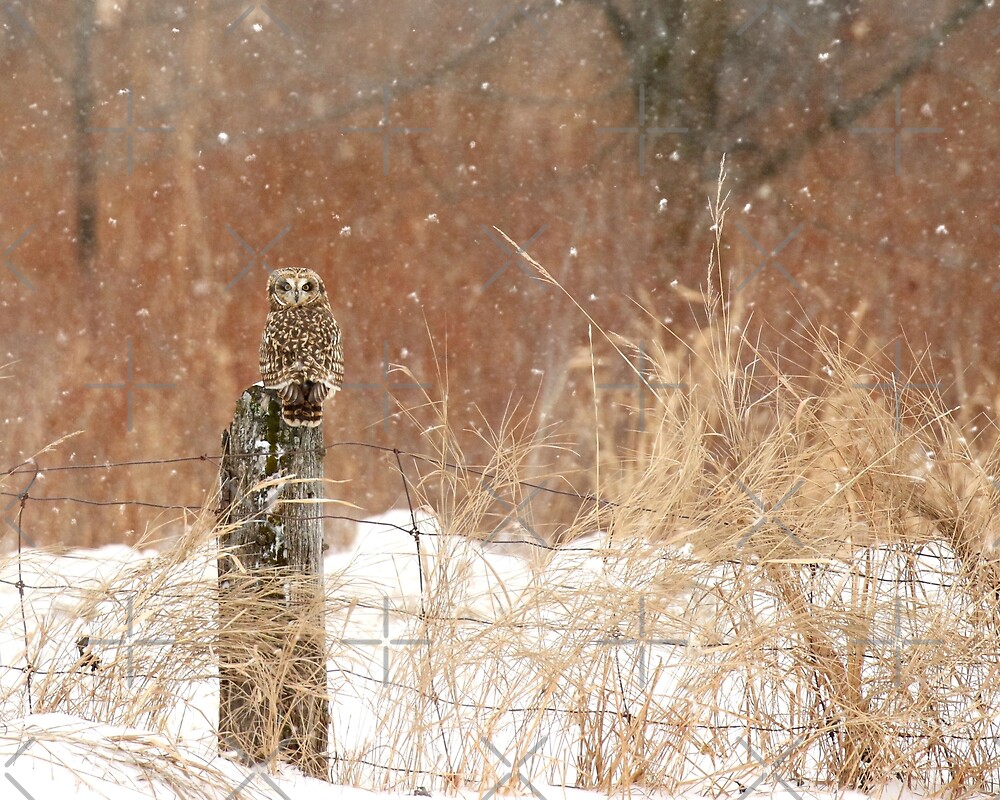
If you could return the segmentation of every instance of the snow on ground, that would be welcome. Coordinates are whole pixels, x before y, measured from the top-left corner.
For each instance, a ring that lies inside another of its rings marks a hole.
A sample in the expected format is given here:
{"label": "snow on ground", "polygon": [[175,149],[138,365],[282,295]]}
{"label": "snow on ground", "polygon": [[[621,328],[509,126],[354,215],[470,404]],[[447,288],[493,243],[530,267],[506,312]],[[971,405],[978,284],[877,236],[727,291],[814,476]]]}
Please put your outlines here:
{"label": "snow on ground", "polygon": [[[225,758],[193,750],[178,749],[152,733],[97,724],[62,714],[38,714],[8,724],[0,735],[0,757],[3,761],[2,797],[22,797],[32,800],[58,800],[71,797],[83,800],[189,800],[193,795],[187,783],[197,786],[198,797],[227,800],[232,798],[298,800],[389,800],[415,795],[378,792],[312,779],[281,763],[271,770],[243,765]],[[763,773],[749,783],[747,795],[776,800],[864,800],[869,796],[850,791],[835,792],[806,790],[791,784],[770,781]],[[599,793],[551,785],[527,775],[532,784],[522,795],[540,800],[605,800]],[[918,796],[898,786],[889,786],[873,797],[911,800]],[[640,800],[667,799],[663,794],[634,788],[627,796]],[[449,795],[464,800],[480,800],[485,795],[461,789]]]}
{"label": "snow on ground", "polygon": [[[271,771],[195,750],[178,749],[157,735],[138,730],[96,724],[63,714],[38,714],[8,724],[0,735],[0,757],[3,761],[4,798],[20,796],[33,800],[53,800],[73,797],[82,800],[188,800],[192,795],[186,783],[197,785],[199,798],[281,798],[285,800],[388,800],[415,795],[378,792],[312,779],[283,764],[277,764]],[[777,800],[862,800],[867,796],[856,792],[809,791],[790,785],[769,782],[762,774],[752,793]],[[531,785],[523,794],[543,800],[603,800],[603,794],[548,784],[528,775]],[[888,787],[877,796],[905,800],[917,796],[899,787]],[[636,798],[667,798],[664,794],[635,789],[628,796]],[[450,795],[467,800],[480,800],[480,793],[460,790]]]}
{"label": "snow on ground", "polygon": [[[0,798],[21,796],[36,800],[64,797],[125,799],[138,798],[341,798],[349,800],[398,796],[309,779],[286,765],[251,767],[217,753],[214,730],[217,713],[217,681],[207,676],[190,680],[159,732],[136,726],[98,724],[84,717],[107,720],[115,713],[84,696],[69,699],[81,713],[28,714],[24,687],[25,627],[38,659],[45,658],[49,670],[81,670],[76,637],[92,628],[102,614],[122,616],[122,599],[83,603],[113,579],[150,563],[158,554],[116,546],[59,554],[36,552],[0,566],[0,686],[6,696],[0,731],[0,760],[4,761]],[[564,641],[567,619],[579,623],[590,608],[579,599],[590,587],[614,598],[663,579],[655,564],[665,550],[625,562],[611,559],[596,533],[544,558],[525,558],[499,545],[443,534],[433,517],[418,516],[415,537],[409,512],[395,511],[361,522],[353,548],[328,555],[324,568],[338,600],[328,615],[330,637],[344,645],[330,670],[335,749],[348,757],[370,753],[393,702],[405,713],[416,705],[384,680],[392,643],[417,641],[422,598],[438,593],[473,635],[451,643],[459,653],[467,646],[470,657],[449,676],[470,701],[465,720],[475,717],[478,702],[483,708],[515,698],[525,653],[513,653],[509,678],[516,693],[501,696],[495,688],[496,676],[486,677],[486,661],[504,669],[504,653],[491,652],[492,640],[475,637],[497,619],[513,619],[530,632],[518,647],[539,650]],[[573,766],[552,767],[558,738],[571,739],[562,722],[531,736],[550,743],[525,762],[507,763],[524,732],[513,719],[499,714],[491,725],[495,774],[520,773],[522,793],[543,800],[583,800],[600,796],[553,783],[573,783]],[[667,637],[644,653],[641,669],[657,676],[654,691],[666,697],[691,665]],[[850,792],[818,792],[787,784],[766,768],[754,777],[752,764],[742,763],[739,780],[755,794],[789,800],[862,797]],[[129,646],[149,619],[127,606],[128,620],[96,650],[105,659],[132,658]],[[689,639],[699,622],[684,611],[697,585],[675,590],[663,616],[676,622],[676,635]],[[458,751],[468,746],[466,728],[441,724],[429,746]],[[544,591],[550,605],[530,620],[518,617],[522,600],[528,591]],[[601,646],[619,647],[619,642],[587,643],[572,657],[586,661]],[[458,786],[453,795],[478,799],[488,793]],[[412,658],[412,652],[396,647],[391,659]],[[405,795],[423,793],[417,777]],[[150,682],[138,682],[135,692],[150,691]],[[193,568],[212,572],[211,560]],[[145,638],[146,648],[168,648]],[[906,798],[901,788],[885,795]],[[656,796],[636,789],[633,796]],[[419,759],[434,759],[421,749]]]}

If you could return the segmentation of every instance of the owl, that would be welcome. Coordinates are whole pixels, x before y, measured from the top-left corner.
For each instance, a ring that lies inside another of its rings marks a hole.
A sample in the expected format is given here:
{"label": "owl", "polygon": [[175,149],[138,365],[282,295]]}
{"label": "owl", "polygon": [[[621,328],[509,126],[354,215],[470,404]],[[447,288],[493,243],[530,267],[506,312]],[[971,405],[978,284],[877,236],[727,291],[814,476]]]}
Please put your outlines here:
{"label": "owl", "polygon": [[332,313],[324,283],[317,273],[309,269],[297,267],[286,267],[275,270],[270,277],[267,290],[270,310],[267,317],[259,352],[261,376],[265,387],[277,390],[281,405],[282,419],[290,426],[316,427],[322,422],[322,404],[329,393],[339,391],[343,383],[343,352],[339,327]]}

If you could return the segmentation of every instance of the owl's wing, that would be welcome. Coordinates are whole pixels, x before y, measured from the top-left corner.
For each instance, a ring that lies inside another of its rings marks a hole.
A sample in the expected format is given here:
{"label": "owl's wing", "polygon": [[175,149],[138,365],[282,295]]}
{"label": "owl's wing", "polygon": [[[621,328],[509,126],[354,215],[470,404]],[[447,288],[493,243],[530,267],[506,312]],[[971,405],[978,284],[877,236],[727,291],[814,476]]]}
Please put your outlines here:
{"label": "owl's wing", "polygon": [[344,375],[343,354],[340,328],[333,316],[327,311],[316,321],[317,347],[317,354],[320,370],[324,375],[323,381],[335,390],[342,388]]}
{"label": "owl's wing", "polygon": [[280,383],[284,372],[284,360],[282,356],[280,343],[282,339],[279,320],[275,319],[273,313],[269,313],[261,341],[259,352],[260,370],[262,379],[265,386],[272,387],[276,384]]}

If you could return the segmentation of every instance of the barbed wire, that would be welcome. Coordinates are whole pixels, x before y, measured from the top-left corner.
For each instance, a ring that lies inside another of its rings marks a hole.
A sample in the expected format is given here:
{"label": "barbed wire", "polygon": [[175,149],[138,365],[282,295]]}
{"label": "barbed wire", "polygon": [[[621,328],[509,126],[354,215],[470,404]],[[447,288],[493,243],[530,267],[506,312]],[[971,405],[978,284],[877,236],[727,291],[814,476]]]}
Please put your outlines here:
{"label": "barbed wire", "polygon": [[[95,464],[64,464],[47,467],[42,467],[33,461],[26,461],[4,472],[2,476],[13,476],[23,474],[68,471],[84,471],[105,470],[143,466],[158,466],[197,462],[210,463],[217,467],[221,464],[223,454],[204,454],[159,459],[130,460]],[[324,444],[323,453],[338,448],[364,448],[396,457],[404,457],[443,469],[462,471],[489,479],[498,479],[496,475],[483,468],[465,464],[458,464],[447,460],[369,442],[353,441],[343,441]],[[95,501],[89,498],[70,497],[34,498],[40,500],[60,500],[101,505],[149,505],[155,508],[204,510],[204,506],[196,504],[163,504],[128,499]],[[509,481],[505,478],[505,482],[551,494],[615,507],[614,502],[590,494],[561,489],[526,480]],[[237,459],[261,458],[261,452],[229,453],[228,458]],[[284,454],[293,456],[303,451],[289,450]],[[0,496],[15,496],[8,492],[0,492]],[[652,509],[641,509],[652,512]]]}
{"label": "barbed wire", "polygon": [[[0,473],[0,477],[31,476],[21,491],[0,491],[0,497],[9,498],[8,511],[17,505],[16,528],[18,538],[16,579],[0,577],[0,584],[14,587],[18,593],[24,643],[23,664],[0,664],[2,671],[22,674],[29,712],[34,710],[33,678],[44,676],[66,676],[85,673],[87,681],[111,681],[119,678],[111,660],[97,670],[88,656],[66,669],[39,665],[40,652],[33,653],[27,620],[32,603],[31,592],[108,591],[106,586],[81,586],[72,579],[33,583],[26,579],[23,569],[31,552],[24,548],[23,524],[25,512],[34,503],[75,503],[96,507],[127,506],[194,513],[221,510],[206,504],[159,503],[144,499],[102,499],[69,495],[32,495],[32,491],[47,472],[143,469],[189,463],[207,463],[217,470],[222,464],[222,454],[201,453],[197,455],[86,464],[59,464],[47,467],[31,459]],[[505,476],[501,478],[487,469],[368,442],[344,441],[324,444],[324,453],[337,448],[362,448],[393,457],[385,466],[398,476],[406,500],[408,523],[349,514],[323,514],[321,519],[343,521],[413,536],[416,562],[422,563],[421,539],[455,536],[447,531],[428,529],[427,521],[420,518],[421,507],[413,507],[412,482],[404,462],[471,475],[506,486],[516,486],[607,508],[630,508],[592,495]],[[863,550],[906,559],[927,559],[938,564],[936,580],[911,574],[884,575],[876,567],[863,571],[857,563],[838,568],[829,562],[822,565],[826,575],[854,576],[874,584],[952,589],[960,583],[959,557],[948,552],[934,552],[926,546],[879,544]],[[505,706],[484,705],[442,695],[432,684],[431,691],[339,666],[327,667],[328,674],[409,693],[434,703],[440,721],[443,707],[488,712],[608,716],[617,718],[623,711],[611,708],[566,708],[556,704]],[[681,721],[646,719],[650,727],[683,727],[719,733],[742,731],[762,735],[773,734],[822,733],[823,723],[778,725],[770,724]],[[548,543],[531,536],[520,537],[507,533],[480,541],[470,536],[470,541],[484,545],[516,545],[555,553],[597,556],[614,553],[608,547]],[[915,741],[1000,742],[1000,732],[965,736],[952,732],[922,732],[900,727],[898,737]],[[419,568],[421,609],[410,616],[425,623],[452,621],[485,626],[493,624],[490,620],[466,615],[429,615],[424,607],[424,570]],[[1000,651],[977,652],[978,666],[1000,666]],[[760,651],[795,655],[802,650],[800,645],[761,645]],[[660,556],[692,565],[704,563],[673,548]],[[733,647],[734,641],[725,640],[697,646],[704,653]],[[173,679],[152,671],[130,673],[130,678],[145,680]],[[747,565],[740,559],[721,559],[712,562],[715,566],[736,569]],[[597,627],[578,631],[593,637],[609,636],[608,632]],[[352,605],[373,611],[382,610],[377,604],[352,601]],[[862,661],[881,661],[883,656],[862,652]],[[392,772],[392,765],[362,762],[352,761]],[[259,458],[261,453],[237,453],[229,458]],[[690,647],[688,641],[657,643],[674,647]],[[337,600],[337,594],[328,583],[327,603]],[[152,591],[150,597],[175,596],[168,592]],[[695,520],[725,526],[726,520]],[[753,523],[730,522],[730,526],[751,527]],[[537,630],[537,621],[522,627]],[[652,508],[632,509],[656,514]],[[116,646],[112,640],[101,640],[104,645]],[[427,519],[437,520],[431,508]],[[693,520],[691,516],[675,515],[679,519]],[[642,642],[622,636],[624,642]],[[927,543],[941,549],[940,543]]]}
{"label": "barbed wire", "polygon": [[[0,474],[0,477],[32,474],[32,481],[20,492],[0,491],[0,496],[40,502],[64,502],[96,507],[134,507],[191,512],[216,511],[218,508],[198,503],[166,503],[130,498],[97,499],[70,495],[42,496],[29,495],[28,489],[47,472],[107,470],[144,466],[161,466],[182,463],[209,463],[218,469],[224,454],[203,454],[152,459],[128,460],[95,464],[63,464],[44,468],[32,459],[21,463]],[[572,499],[602,508],[663,515],[663,510],[614,501],[592,494],[554,487],[536,481],[499,476],[482,467],[458,463],[428,455],[363,441],[340,441],[323,444],[323,453],[338,448],[361,448],[392,455],[396,461],[404,492],[409,493],[410,482],[406,479],[400,458],[405,457],[416,463],[424,463],[439,469],[467,473],[485,479],[488,485],[513,485],[539,493]],[[707,523],[728,527],[738,524],[725,520],[712,520],[668,511],[669,518],[702,524]],[[546,549],[565,551],[564,546],[529,540],[512,540],[495,543],[520,544]],[[321,515],[321,519],[365,522],[369,521],[342,515]],[[228,458],[261,458],[261,452],[229,453]],[[934,554],[922,553],[920,557],[937,558]],[[303,451],[290,450],[285,453],[290,456]],[[432,531],[422,535],[434,535]]]}

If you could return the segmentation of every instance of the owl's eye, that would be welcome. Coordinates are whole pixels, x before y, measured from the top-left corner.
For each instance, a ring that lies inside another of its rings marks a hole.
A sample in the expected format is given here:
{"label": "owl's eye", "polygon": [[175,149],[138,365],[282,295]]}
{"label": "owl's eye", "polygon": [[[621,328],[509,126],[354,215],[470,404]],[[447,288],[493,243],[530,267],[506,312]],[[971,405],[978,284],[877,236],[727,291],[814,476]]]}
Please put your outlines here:
{"label": "owl's eye", "polygon": [[303,291],[308,292],[312,290],[312,285],[308,282],[302,285],[302,289]]}
{"label": "owl's eye", "polygon": [[282,281],[279,285],[279,289],[282,291],[288,291],[291,289],[291,285],[286,281]]}

